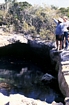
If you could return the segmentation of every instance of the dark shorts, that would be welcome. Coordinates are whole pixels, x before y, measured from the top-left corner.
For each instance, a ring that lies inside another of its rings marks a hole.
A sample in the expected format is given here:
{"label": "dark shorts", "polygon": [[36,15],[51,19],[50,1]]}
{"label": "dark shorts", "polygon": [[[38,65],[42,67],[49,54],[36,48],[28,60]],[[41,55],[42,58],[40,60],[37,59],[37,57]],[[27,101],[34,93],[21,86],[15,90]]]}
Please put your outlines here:
{"label": "dark shorts", "polygon": [[63,35],[56,35],[56,40],[63,41]]}

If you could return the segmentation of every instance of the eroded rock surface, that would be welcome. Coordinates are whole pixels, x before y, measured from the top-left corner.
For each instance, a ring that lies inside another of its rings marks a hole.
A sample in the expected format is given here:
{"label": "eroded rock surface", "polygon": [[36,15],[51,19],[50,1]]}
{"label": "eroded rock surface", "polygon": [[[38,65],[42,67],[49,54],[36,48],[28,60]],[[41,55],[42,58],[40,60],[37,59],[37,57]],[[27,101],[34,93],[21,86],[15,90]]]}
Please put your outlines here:
{"label": "eroded rock surface", "polygon": [[61,61],[61,66],[58,73],[58,80],[60,89],[64,96],[67,97],[69,96],[69,50],[64,50],[64,51],[60,53]]}
{"label": "eroded rock surface", "polygon": [[45,101],[35,100],[31,98],[28,98],[22,95],[18,94],[13,94],[15,95],[11,94],[10,96],[4,96],[1,92],[0,94],[0,104],[3,105],[8,105],[6,104],[11,105],[63,105],[63,103],[59,102],[60,103],[56,103],[54,100],[51,104],[46,103]]}
{"label": "eroded rock surface", "polygon": [[[69,47],[66,51],[64,48],[64,50],[59,52],[57,51],[54,52],[54,51],[51,52],[52,64],[55,62],[56,62],[56,67],[55,65],[57,72],[58,70],[58,81],[59,87],[61,91],[65,98],[65,105],[69,105]],[[61,59],[58,59],[59,58]]]}

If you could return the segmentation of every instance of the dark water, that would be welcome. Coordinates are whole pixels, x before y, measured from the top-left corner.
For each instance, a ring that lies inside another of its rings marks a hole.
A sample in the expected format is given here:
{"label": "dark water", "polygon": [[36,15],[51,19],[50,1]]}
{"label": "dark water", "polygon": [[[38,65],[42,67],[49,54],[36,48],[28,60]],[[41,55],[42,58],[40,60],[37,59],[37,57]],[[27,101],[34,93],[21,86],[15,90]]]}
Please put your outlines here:
{"label": "dark water", "polygon": [[48,81],[41,81],[41,79],[44,74],[42,71],[42,68],[39,67],[34,64],[30,61],[29,62],[24,60],[20,60],[16,59],[14,61],[14,57],[13,59],[9,58],[5,58],[7,57],[3,58],[0,58],[0,92],[4,94],[5,95],[9,96],[10,94],[14,94],[19,93],[25,95],[25,96],[30,98],[39,99],[43,101],[45,101],[49,103],[51,103],[53,101],[59,102],[63,102],[64,100],[64,98],[59,89],[58,86],[57,78],[55,76],[55,79]]}

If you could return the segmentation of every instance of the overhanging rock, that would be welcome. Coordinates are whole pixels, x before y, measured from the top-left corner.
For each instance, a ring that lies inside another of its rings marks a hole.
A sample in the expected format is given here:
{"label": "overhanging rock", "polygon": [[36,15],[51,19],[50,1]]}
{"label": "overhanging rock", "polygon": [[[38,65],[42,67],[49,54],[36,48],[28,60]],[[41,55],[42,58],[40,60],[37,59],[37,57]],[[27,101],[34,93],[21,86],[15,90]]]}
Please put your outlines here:
{"label": "overhanging rock", "polygon": [[7,35],[0,35],[0,47],[1,47],[11,44],[18,42],[23,43],[28,43],[28,40],[23,36],[25,35],[19,34],[11,34]]}
{"label": "overhanging rock", "polygon": [[55,70],[57,70],[58,74],[58,81],[59,87],[61,91],[65,98],[65,104],[68,105],[69,105],[69,48],[68,50],[58,51],[60,52],[51,50],[50,55],[52,64],[54,65],[55,63]]}
{"label": "overhanging rock", "polygon": [[64,50],[64,51],[60,53],[61,60],[60,64],[61,62],[61,68],[59,68],[58,75],[58,79],[59,87],[61,91],[65,97],[69,97],[69,50]]}

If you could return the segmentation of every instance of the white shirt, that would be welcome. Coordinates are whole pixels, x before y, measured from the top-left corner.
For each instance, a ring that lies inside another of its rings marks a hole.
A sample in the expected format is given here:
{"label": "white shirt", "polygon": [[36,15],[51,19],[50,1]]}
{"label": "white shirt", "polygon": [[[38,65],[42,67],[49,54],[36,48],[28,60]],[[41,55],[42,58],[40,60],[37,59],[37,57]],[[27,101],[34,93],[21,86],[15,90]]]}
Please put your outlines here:
{"label": "white shirt", "polygon": [[63,23],[63,30],[64,32],[68,32],[67,28],[69,25],[69,21],[67,21]]}

